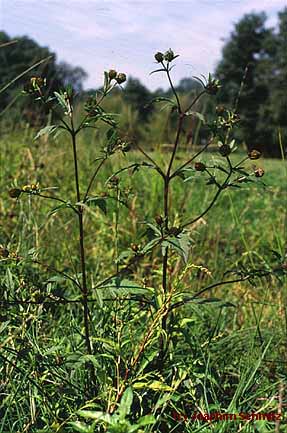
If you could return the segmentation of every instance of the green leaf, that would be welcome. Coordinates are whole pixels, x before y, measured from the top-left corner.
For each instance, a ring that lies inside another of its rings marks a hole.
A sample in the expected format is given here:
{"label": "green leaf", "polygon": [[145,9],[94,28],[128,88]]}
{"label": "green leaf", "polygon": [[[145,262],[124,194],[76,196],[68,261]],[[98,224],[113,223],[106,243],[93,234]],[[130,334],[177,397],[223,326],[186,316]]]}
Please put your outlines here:
{"label": "green leaf", "polygon": [[186,264],[187,262],[189,253],[191,245],[191,240],[188,234],[186,233],[182,233],[177,237],[170,237],[165,240],[162,244],[163,247],[169,246],[180,255],[183,259]]}
{"label": "green leaf", "polygon": [[34,139],[35,140],[36,140],[40,137],[47,134],[48,135],[50,135],[58,129],[58,126],[56,125],[50,125],[41,129],[37,134]]}
{"label": "green leaf", "polygon": [[75,422],[69,422],[68,424],[74,428],[75,430],[76,431],[82,433],[92,433],[91,427],[81,422],[77,421]]}
{"label": "green leaf", "polygon": [[49,215],[52,215],[63,209],[70,208],[74,210],[71,204],[67,202],[68,203],[64,203],[52,209],[49,213]]}
{"label": "green leaf", "polygon": [[118,277],[111,278],[110,281],[100,288],[109,289],[110,296],[117,296],[121,295],[124,296],[130,294],[146,294],[150,293],[150,289],[146,287],[143,287],[139,285],[133,281],[126,279],[128,278],[123,278],[123,276],[116,276]]}
{"label": "green leaf", "polygon": [[155,71],[150,72],[150,75],[154,73],[161,72],[165,72],[165,69],[161,68],[162,69],[153,70]]}
{"label": "green leaf", "polygon": [[77,411],[77,415],[78,415],[86,419],[91,419],[97,421],[104,421],[108,423],[110,423],[111,419],[111,415],[101,411],[80,410],[79,410]]}
{"label": "green leaf", "polygon": [[152,415],[147,415],[142,417],[138,420],[137,424],[140,426],[145,426],[151,424],[153,424],[156,420],[154,416]]}
{"label": "green leaf", "polygon": [[173,99],[165,97],[155,97],[157,98],[153,98],[149,103],[144,106],[147,107],[153,104],[153,103],[162,102],[168,102],[168,105],[171,105],[176,107],[177,105],[175,101]]}
{"label": "green leaf", "polygon": [[54,94],[60,106],[66,111],[68,111],[69,108],[67,104],[63,95],[57,92],[54,92]]}
{"label": "green leaf", "polygon": [[107,212],[107,207],[105,198],[99,197],[90,197],[86,200],[86,204],[91,205],[93,205],[100,208],[100,209],[106,216]]}
{"label": "green leaf", "polygon": [[156,381],[144,382],[137,382],[133,384],[133,388],[138,389],[147,389],[145,388],[151,389],[154,391],[166,391],[168,392],[173,391],[173,388],[166,384],[160,381],[154,380]]}
{"label": "green leaf", "polygon": [[205,118],[203,114],[199,112],[189,110],[184,114],[187,116],[192,116],[197,118],[203,123],[207,122],[206,121]]}
{"label": "green leaf", "polygon": [[130,387],[128,387],[125,391],[121,399],[119,408],[118,409],[119,414],[122,419],[124,419],[130,412],[131,407],[133,399],[133,395],[132,388]]}
{"label": "green leaf", "polygon": [[158,244],[159,244],[159,243],[161,239],[161,237],[158,237],[154,238],[149,242],[142,248],[141,252],[144,254],[150,251]]}

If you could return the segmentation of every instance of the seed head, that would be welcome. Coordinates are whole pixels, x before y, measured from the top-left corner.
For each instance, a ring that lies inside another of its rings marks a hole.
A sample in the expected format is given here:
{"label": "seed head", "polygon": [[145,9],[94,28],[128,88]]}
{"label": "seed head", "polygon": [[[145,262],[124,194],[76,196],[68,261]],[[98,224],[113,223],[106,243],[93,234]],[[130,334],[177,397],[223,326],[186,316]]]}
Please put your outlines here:
{"label": "seed head", "polygon": [[265,172],[264,171],[262,168],[257,168],[254,172],[255,176],[258,177],[263,177]]}
{"label": "seed head", "polygon": [[157,225],[161,226],[163,223],[163,219],[161,215],[157,215],[155,218],[155,220],[157,224]]}
{"label": "seed head", "polygon": [[204,86],[206,93],[210,94],[211,95],[216,95],[221,86],[220,83],[221,82],[217,79],[212,78],[212,77],[209,73],[208,79],[205,85]]}
{"label": "seed head", "polygon": [[110,71],[109,69],[108,75],[110,80],[116,79],[117,75],[117,71],[112,69]]}
{"label": "seed head", "polygon": [[168,232],[169,235],[178,236],[182,231],[183,230],[179,227],[173,226],[175,227],[171,227]]}
{"label": "seed head", "polygon": [[261,156],[261,152],[255,149],[251,150],[248,154],[248,156],[251,160],[255,160],[260,158]]}
{"label": "seed head", "polygon": [[170,49],[166,51],[164,55],[164,60],[168,61],[166,62],[171,62],[175,57],[175,56],[174,52]]}
{"label": "seed head", "polygon": [[36,88],[37,87],[43,87],[45,84],[45,80],[41,77],[32,77],[30,80],[30,82],[32,86],[32,87]]}
{"label": "seed head", "polygon": [[13,189],[10,189],[8,193],[11,198],[18,198],[21,194],[22,190],[21,192],[21,189],[15,188],[11,188]]}
{"label": "seed head", "polygon": [[222,105],[218,105],[220,106],[216,106],[216,113],[219,114],[224,114],[226,110],[224,106]]}
{"label": "seed head", "polygon": [[122,145],[121,143],[120,147],[123,152],[129,152],[131,149],[131,144],[127,142],[122,142]]}
{"label": "seed head", "polygon": [[116,80],[118,84],[121,84],[125,82],[126,80],[126,74],[122,73],[118,73],[116,77]]}
{"label": "seed head", "polygon": [[139,248],[139,245],[134,243],[131,243],[130,245],[131,249],[135,252],[138,252]]}
{"label": "seed head", "polygon": [[222,156],[226,157],[231,153],[231,149],[229,145],[223,144],[225,145],[220,146],[219,151]]}
{"label": "seed head", "polygon": [[37,193],[39,192],[39,185],[37,184],[28,184],[24,186],[23,186],[22,190],[26,192],[30,192]]}
{"label": "seed head", "polygon": [[204,163],[200,162],[196,162],[194,166],[194,167],[196,171],[201,171],[199,172],[205,171],[206,167]]}
{"label": "seed head", "polygon": [[32,94],[40,91],[40,89],[46,85],[46,80],[45,78],[33,76],[30,79],[24,86],[24,92]]}
{"label": "seed head", "polygon": [[157,52],[154,56],[156,61],[159,63],[163,62],[164,58],[164,54],[160,52]]}
{"label": "seed head", "polygon": [[119,177],[115,176],[113,176],[109,181],[108,185],[110,189],[111,188],[112,189],[113,188],[117,188],[120,180]]}

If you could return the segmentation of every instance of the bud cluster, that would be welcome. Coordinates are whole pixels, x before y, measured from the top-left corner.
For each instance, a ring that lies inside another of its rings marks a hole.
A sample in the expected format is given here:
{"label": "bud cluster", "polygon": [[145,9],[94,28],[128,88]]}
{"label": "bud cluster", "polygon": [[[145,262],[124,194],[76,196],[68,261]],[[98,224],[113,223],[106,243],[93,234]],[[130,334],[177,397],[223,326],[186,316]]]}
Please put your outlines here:
{"label": "bud cluster", "polygon": [[248,153],[248,155],[249,159],[254,160],[259,159],[261,156],[261,152],[255,149],[254,149],[252,150]]}
{"label": "bud cluster", "polygon": [[39,185],[37,184],[26,184],[28,185],[23,186],[22,191],[30,193],[32,193],[36,194],[40,192]]}
{"label": "bud cluster", "polygon": [[225,144],[224,144],[220,146],[219,149],[220,154],[224,157],[227,157],[231,152],[231,147],[229,145]]}
{"label": "bud cluster", "polygon": [[21,195],[22,191],[21,189],[17,188],[13,188],[9,190],[8,193],[11,198],[17,198]]}
{"label": "bud cluster", "polygon": [[265,172],[264,171],[263,169],[259,167],[260,168],[256,168],[254,171],[255,177],[263,177]]}
{"label": "bud cluster", "polygon": [[217,116],[217,122],[216,122],[218,127],[224,129],[229,129],[234,127],[234,126],[240,122],[240,118],[238,114],[229,110],[222,106],[216,108],[216,112],[221,115]]}
{"label": "bud cluster", "polygon": [[38,194],[40,191],[39,184],[26,184],[28,185],[24,185],[21,189],[19,188],[13,188],[8,191],[9,196],[12,198],[19,198],[22,193]]}
{"label": "bud cluster", "polygon": [[109,180],[108,184],[108,188],[110,189],[114,189],[118,187],[120,181],[119,177],[115,176],[114,176]]}
{"label": "bud cluster", "polygon": [[41,89],[46,85],[46,80],[45,78],[33,76],[30,79],[24,86],[23,92],[31,94],[40,93],[41,93]]}
{"label": "bud cluster", "polygon": [[195,170],[198,171],[202,172],[206,170],[206,165],[204,163],[200,162],[196,162],[194,165]]}
{"label": "bud cluster", "polygon": [[125,82],[126,80],[126,74],[122,73],[118,73],[116,70],[112,69],[108,71],[108,77],[110,81],[114,80],[119,84],[121,84]]}
{"label": "bud cluster", "polygon": [[175,55],[172,49],[170,47],[165,53],[159,52],[157,52],[154,56],[155,60],[159,63],[161,63],[164,61],[168,62],[169,63],[173,61],[179,55]]}
{"label": "bud cluster", "polygon": [[211,95],[216,95],[221,87],[220,82],[218,79],[212,79],[210,75],[207,83],[204,88],[205,88],[206,93],[210,94]]}

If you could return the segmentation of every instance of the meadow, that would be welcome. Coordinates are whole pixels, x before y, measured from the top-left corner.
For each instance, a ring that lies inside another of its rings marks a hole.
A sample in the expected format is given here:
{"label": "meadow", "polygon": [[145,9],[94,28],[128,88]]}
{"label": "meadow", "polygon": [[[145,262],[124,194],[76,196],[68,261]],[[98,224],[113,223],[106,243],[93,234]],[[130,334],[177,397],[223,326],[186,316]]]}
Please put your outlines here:
{"label": "meadow", "polygon": [[[159,332],[155,324],[159,300],[157,291],[161,278],[161,251],[155,251],[143,258],[141,264],[128,272],[126,286],[96,286],[112,274],[116,274],[130,252],[142,247],[145,241],[146,222],[153,223],[155,216],[162,213],[162,181],[152,169],[143,166],[135,172],[133,164],[145,160],[139,151],[113,155],[99,174],[92,193],[100,199],[85,214],[86,252],[89,284],[93,300],[90,309],[94,355],[85,354],[79,297],[72,282],[64,276],[72,271],[74,278],[79,274],[76,221],[69,208],[58,209],[57,203],[29,194],[15,200],[8,195],[9,187],[39,183],[43,195],[58,194],[73,202],[74,192],[73,167],[69,139],[63,134],[54,140],[44,136],[34,141],[35,131],[28,129],[9,133],[1,139],[1,242],[10,253],[1,260],[1,297],[8,302],[1,305],[1,432],[51,431],[170,432],[253,432],[284,431],[285,421],[247,420],[209,422],[191,418],[193,413],[283,413],[286,370],[286,280],[277,261],[283,256],[286,237],[286,166],[284,160],[262,159],[259,165],[265,169],[264,183],[245,184],[239,189],[224,191],[212,211],[189,228],[190,250],[186,259],[172,255],[169,265],[172,275],[177,275],[175,300],[180,301],[208,286],[216,285],[191,303],[184,304],[176,311],[168,332],[172,335],[171,348],[162,370],[156,361]],[[175,179],[171,191],[172,222],[181,222],[183,211],[186,219],[201,214],[212,198],[213,192],[202,173],[191,170],[188,181]],[[107,414],[117,404],[115,398],[123,379],[125,368],[136,352],[147,329],[151,330],[146,351],[133,375],[127,380],[132,397],[126,393],[126,401],[119,408],[121,418],[107,423]],[[96,133],[87,131],[79,141],[80,177],[83,186],[87,186],[88,176],[100,146]],[[228,272],[249,268],[265,271],[266,276],[248,281],[240,281],[216,287],[218,281],[230,280]],[[90,359],[96,369],[98,384],[94,387],[87,384],[86,363]],[[150,155],[162,166],[167,165],[168,153],[159,146]],[[218,152],[208,152],[200,159],[208,166],[219,161]],[[106,181],[125,166],[132,166],[129,170],[121,172],[116,183]],[[246,155],[240,148],[230,156],[236,162]],[[187,155],[181,151],[174,162],[176,168]],[[73,303],[60,302],[68,297]]]}
{"label": "meadow", "polygon": [[[177,57],[170,48],[166,53],[156,53],[155,58],[170,83],[172,97],[157,97],[154,102],[165,102],[170,110],[168,118],[172,126],[170,143],[161,140],[162,114],[146,127],[138,128],[137,114],[124,105],[120,122],[117,115],[109,112],[109,104],[118,112],[119,97],[102,102],[112,90],[126,81],[126,75],[112,70],[105,72],[103,89],[77,105],[71,85],[51,95],[45,93],[46,79],[32,76],[24,90],[46,109],[48,125],[42,129],[20,122],[9,127],[9,120],[2,124],[1,147],[1,242],[0,411],[0,432],[66,432],[97,433],[213,432],[218,433],[285,431],[287,322],[286,303],[286,166],[280,129],[277,134],[283,159],[266,159],[258,149],[246,149],[241,143],[237,149],[233,133],[240,120],[235,108],[216,107],[215,117],[208,121],[198,110],[200,97],[214,97],[222,85],[209,75],[195,94],[183,97],[175,90],[170,76],[171,62]],[[184,129],[189,118],[193,120],[195,146],[184,141]],[[136,139],[129,139],[131,125],[138,134]],[[206,128],[205,137],[200,135],[202,125]]]}

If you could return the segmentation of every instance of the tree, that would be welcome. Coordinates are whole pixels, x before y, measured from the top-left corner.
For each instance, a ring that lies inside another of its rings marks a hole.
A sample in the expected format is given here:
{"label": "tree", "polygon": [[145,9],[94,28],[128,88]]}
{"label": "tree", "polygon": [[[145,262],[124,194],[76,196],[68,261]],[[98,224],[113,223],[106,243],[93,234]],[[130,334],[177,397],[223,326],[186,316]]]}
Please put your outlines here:
{"label": "tree", "polygon": [[[267,154],[274,155],[279,152],[275,150],[273,144],[273,132],[274,128],[272,114],[270,107],[271,88],[270,84],[270,80],[273,74],[272,67],[274,63],[275,51],[275,42],[273,30],[265,28],[266,17],[265,13],[254,14],[255,13],[245,15],[235,26],[235,30],[232,33],[230,38],[223,48],[222,59],[218,65],[216,73],[218,77],[223,83],[223,90],[220,94],[220,103],[228,104],[233,108],[238,109],[242,122],[241,134],[238,138],[244,139],[248,148],[257,148]],[[242,80],[244,80],[244,86],[239,96]]]}
{"label": "tree", "polygon": [[287,137],[287,47],[287,6],[283,11],[279,13],[279,19],[278,32],[275,37],[275,44],[276,48],[275,59],[275,71],[273,80],[271,81],[272,91],[271,105],[275,123],[282,129],[283,135],[283,143],[286,143]]}
{"label": "tree", "polygon": [[[50,56],[48,61],[44,63],[30,73],[25,75],[18,80],[4,92],[0,96],[0,112],[13,100],[20,90],[30,77],[34,75],[45,77],[47,81],[47,91],[51,92],[63,87],[70,83],[78,91],[82,91],[82,83],[86,76],[85,71],[79,67],[74,68],[66,63],[57,63],[55,53],[53,53],[46,47],[41,47],[33,40],[25,36],[13,38],[18,42],[3,47],[0,51],[0,89],[35,63]],[[29,98],[18,98],[14,107],[14,114],[18,113],[22,117],[26,114],[28,121],[35,117],[35,109],[29,102]],[[5,32],[0,32],[0,45],[8,43],[12,40]],[[8,115],[12,115],[11,109]],[[41,112],[40,109],[36,114]]]}
{"label": "tree", "polygon": [[148,118],[152,110],[152,106],[149,104],[152,98],[152,94],[150,92],[138,79],[130,77],[127,82],[124,93],[124,97],[127,103],[131,105],[135,109],[138,111],[139,120],[145,122]]}

